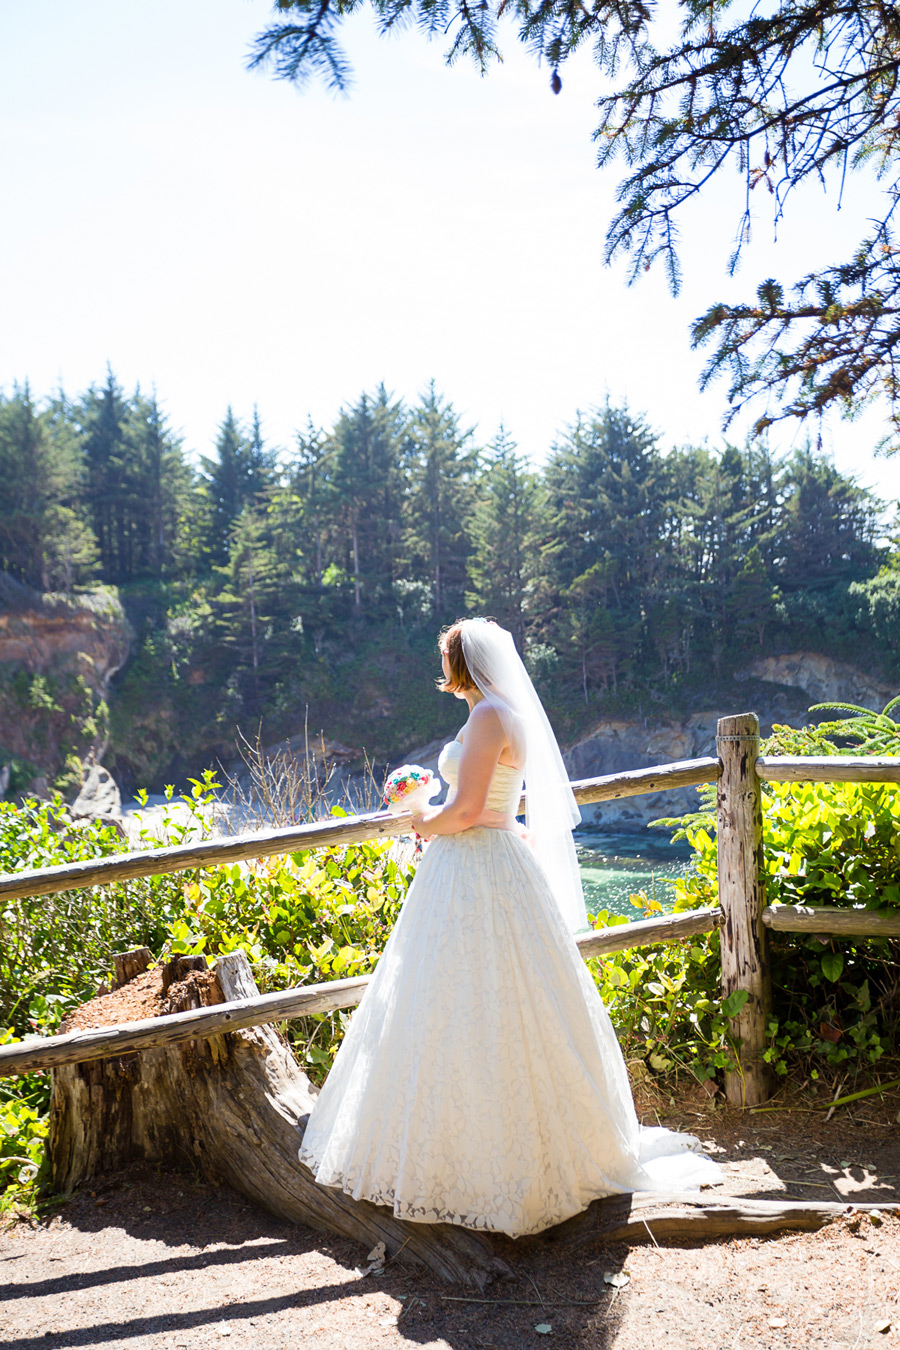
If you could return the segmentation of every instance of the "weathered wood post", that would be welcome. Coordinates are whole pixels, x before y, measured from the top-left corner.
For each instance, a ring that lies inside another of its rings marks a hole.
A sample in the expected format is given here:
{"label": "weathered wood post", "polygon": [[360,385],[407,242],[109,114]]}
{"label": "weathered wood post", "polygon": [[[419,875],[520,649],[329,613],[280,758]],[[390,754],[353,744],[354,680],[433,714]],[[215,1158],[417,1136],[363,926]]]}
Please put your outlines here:
{"label": "weathered wood post", "polygon": [[762,1057],[767,1023],[771,1008],[771,982],[766,956],[766,930],[761,917],[765,902],[762,845],[762,814],[760,782],[756,768],[759,746],[759,721],[755,713],[725,717],[718,720],[717,751],[723,767],[717,793],[717,847],[719,903],[724,913],[721,935],[721,971],[723,999],[740,990],[749,995],[742,1009],[730,1021],[731,1033],[738,1045],[739,1071],[725,1075],[726,1099],[732,1104],[750,1107],[767,1100],[770,1092],[770,1074]]}

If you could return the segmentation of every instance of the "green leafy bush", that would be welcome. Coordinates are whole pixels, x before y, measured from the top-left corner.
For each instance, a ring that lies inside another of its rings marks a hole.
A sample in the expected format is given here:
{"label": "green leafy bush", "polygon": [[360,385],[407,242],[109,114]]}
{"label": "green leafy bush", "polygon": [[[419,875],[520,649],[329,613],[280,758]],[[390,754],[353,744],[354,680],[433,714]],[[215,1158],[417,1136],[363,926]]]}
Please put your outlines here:
{"label": "green leafy bush", "polygon": [[[853,1070],[872,1065],[896,1048],[900,1005],[900,945],[895,940],[780,933],[770,936],[769,955],[773,986],[773,1015],[768,1027],[767,1059],[781,1076],[796,1062],[815,1078],[823,1065]],[[900,811],[896,786],[877,783],[763,783],[765,882],[768,903],[867,909],[900,908]],[[778,726],[762,748],[767,755],[900,754],[900,727],[888,715],[900,701],[895,699],[881,715],[850,705],[820,705],[811,712],[832,709],[849,713],[849,717],[801,729]],[[678,826],[676,837],[687,838],[695,850],[691,874],[675,883],[675,911],[717,903],[715,821],[709,792],[704,811],[662,824]],[[718,935],[712,934],[702,944],[718,957]]]}
{"label": "green leafy bush", "polygon": [[[734,1049],[729,1036],[728,1017],[739,1011],[741,995],[722,1002],[719,990],[719,959],[716,939],[702,935],[687,942],[666,944],[656,948],[636,948],[587,962],[630,1062],[642,1061],[655,1076],[686,1070],[702,1084],[735,1063]],[[602,910],[595,916],[594,925],[598,929],[629,922],[624,917]],[[636,894],[631,903],[643,908],[642,918],[662,912],[660,904]]]}
{"label": "green leafy bush", "polygon": [[[110,978],[112,953],[145,945],[158,952],[168,942],[171,927],[184,907],[184,874],[169,874],[135,880],[124,884],[0,901],[0,1027],[7,1026],[18,1035],[53,1032],[68,1011],[95,994],[99,985]],[[0,872],[42,869],[123,852],[123,840],[115,827],[95,821],[71,821],[60,796],[49,802],[29,799],[20,807],[0,801]],[[193,780],[192,792],[179,800],[190,808],[187,817],[165,814],[160,837],[145,836],[148,849],[200,837],[208,828],[206,809],[211,805],[216,784],[211,774],[202,781]]]}
{"label": "green leafy bush", "polygon": [[[412,863],[398,862],[395,845],[388,841],[369,841],[348,846],[305,852],[203,871],[184,885],[184,907],[170,927],[167,951],[216,956],[240,948],[247,953],[262,991],[353,977],[373,971],[389,935],[414,871]],[[349,1015],[339,1012],[290,1021],[284,1030],[312,1079],[323,1081],[340,1041]]]}
{"label": "green leafy bush", "polygon": [[[32,1196],[36,1182],[43,1168],[45,1144],[48,1132],[45,1085],[38,1075],[29,1075],[17,1079],[0,1081],[0,1213],[12,1207],[21,1199],[27,1200]],[[0,1046],[17,1038],[9,1029],[0,1029]]]}
{"label": "green leafy bush", "polygon": [[[262,991],[355,976],[375,969],[415,869],[390,841],[372,841],[339,848],[304,852],[242,864],[149,877],[122,884],[4,902],[0,910],[0,1045],[33,1033],[54,1033],[64,1016],[112,978],[112,953],[147,945],[160,961],[179,953],[202,953],[209,959],[239,948],[247,952]],[[0,873],[43,868],[122,852],[122,841],[115,828],[94,822],[72,823],[60,798],[52,802],[0,803]],[[32,1196],[47,1133],[48,1077],[36,1074],[0,1082],[0,1191],[6,1188],[6,1203]],[[208,773],[182,798],[166,793],[174,809],[162,813],[158,835],[144,835],[147,848],[191,841],[206,834],[218,784]],[[312,1079],[325,1079],[349,1016],[339,1012],[289,1022],[284,1029]]]}

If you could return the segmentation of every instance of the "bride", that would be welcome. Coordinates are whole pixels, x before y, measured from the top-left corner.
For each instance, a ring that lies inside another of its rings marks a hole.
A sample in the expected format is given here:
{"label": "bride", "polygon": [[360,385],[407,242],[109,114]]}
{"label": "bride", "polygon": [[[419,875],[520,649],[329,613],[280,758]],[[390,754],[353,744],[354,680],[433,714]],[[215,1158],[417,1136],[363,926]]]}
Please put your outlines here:
{"label": "bride", "polygon": [[[438,769],[450,788],[446,804],[412,817],[417,832],[432,841],[421,861],[391,937],[310,1116],[299,1157],[319,1183],[389,1207],[405,1220],[452,1223],[519,1236],[538,1232],[579,1212],[597,1197],[633,1190],[678,1190],[719,1180],[719,1171],[692,1136],[639,1126],[622,1055],[610,1020],[571,934],[588,925],[571,832],[579,816],[555,737],[510,634],[491,621],[470,618],[446,629],[439,638],[445,690],[466,701],[470,715],[460,734],[442,750]],[[515,821],[524,777],[527,794],[527,832]]]}

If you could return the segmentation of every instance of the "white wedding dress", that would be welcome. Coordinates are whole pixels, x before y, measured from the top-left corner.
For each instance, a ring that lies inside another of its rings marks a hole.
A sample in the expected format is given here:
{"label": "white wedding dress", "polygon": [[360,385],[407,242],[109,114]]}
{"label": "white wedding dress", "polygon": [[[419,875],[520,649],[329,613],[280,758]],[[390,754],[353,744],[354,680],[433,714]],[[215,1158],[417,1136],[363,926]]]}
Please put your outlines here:
{"label": "white wedding dress", "polygon": [[[693,1137],[638,1125],[623,1058],[610,1019],[554,899],[547,880],[525,838],[509,829],[478,827],[436,838],[427,848],[386,948],[311,1114],[299,1156],[320,1183],[388,1207],[406,1221],[447,1222],[519,1236],[538,1232],[583,1210],[596,1197],[637,1189],[661,1191],[692,1188],[721,1179],[718,1170]],[[497,765],[486,806],[501,813],[515,812],[522,786],[521,771]],[[453,740],[441,753],[439,772],[454,790],[462,744]]]}

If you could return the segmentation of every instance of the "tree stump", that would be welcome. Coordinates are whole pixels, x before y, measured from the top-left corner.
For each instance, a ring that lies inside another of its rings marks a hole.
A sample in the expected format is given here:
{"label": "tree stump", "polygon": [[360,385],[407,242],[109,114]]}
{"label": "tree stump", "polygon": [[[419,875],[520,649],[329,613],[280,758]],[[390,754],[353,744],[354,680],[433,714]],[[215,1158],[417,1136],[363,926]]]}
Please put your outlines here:
{"label": "tree stump", "polygon": [[[354,1239],[366,1250],[384,1242],[386,1256],[423,1265],[442,1278],[482,1288],[495,1275],[509,1274],[510,1239],[453,1226],[410,1223],[396,1219],[391,1211],[317,1185],[296,1155],[316,1091],[275,1029],[268,1026],[219,1034],[54,1069],[50,1121],[50,1159],[54,1189],[65,1194],[92,1178],[140,1162],[182,1164],[217,1183],[224,1182],[273,1214],[326,1233]],[[536,1237],[519,1239],[518,1247],[544,1242],[575,1248],[590,1242],[655,1240],[656,1236],[698,1238],[821,1227],[850,1206],[763,1201],[694,1193],[680,1196],[621,1195],[595,1201],[584,1213]],[[150,969],[151,953],[143,949],[116,958],[118,988],[85,1004],[72,1017],[78,1027],[102,1026],[147,1015],[154,1016],[258,994],[246,957],[241,951],[220,958],[210,971],[202,958],[177,957],[161,969]]]}
{"label": "tree stump", "polygon": [[[225,1182],[271,1213],[318,1230],[359,1240],[367,1251],[384,1241],[387,1255],[422,1264],[443,1278],[482,1288],[491,1277],[510,1272],[489,1236],[457,1227],[402,1222],[385,1208],[353,1200],[338,1190],[320,1187],[298,1160],[298,1149],[316,1091],[275,1029],[267,1025],[82,1064],[65,1065],[54,1070],[50,1114],[50,1154],[53,1186],[66,1194],[91,1178],[140,1162],[182,1164],[217,1183]],[[156,1001],[156,1015],[257,995],[258,990],[243,951],[219,958],[214,969],[207,970],[203,958],[177,958],[160,970],[148,970],[152,955],[145,949],[116,959],[117,990],[78,1009],[73,1019],[78,1025],[103,1025],[124,1019],[114,1000],[119,991],[133,992],[138,1016],[150,1015],[137,1000]]]}

